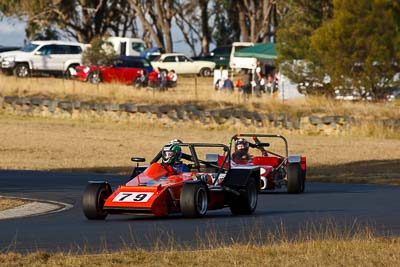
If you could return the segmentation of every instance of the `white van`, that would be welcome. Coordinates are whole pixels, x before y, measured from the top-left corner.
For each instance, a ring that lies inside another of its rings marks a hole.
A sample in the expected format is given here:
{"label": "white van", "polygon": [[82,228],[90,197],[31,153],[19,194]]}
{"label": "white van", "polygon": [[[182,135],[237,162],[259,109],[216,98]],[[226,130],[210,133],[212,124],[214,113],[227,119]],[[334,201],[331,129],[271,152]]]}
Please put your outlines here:
{"label": "white van", "polygon": [[230,62],[229,64],[230,68],[239,70],[240,69],[255,69],[257,64],[257,60],[256,58],[238,57],[234,57],[235,51],[239,51],[244,48],[251,47],[249,46],[254,46],[254,43],[250,42],[235,42],[232,44],[232,48],[230,56]]}
{"label": "white van", "polygon": [[105,40],[113,44],[116,53],[120,56],[139,56],[141,52],[145,51],[145,42],[142,40],[138,38],[118,37],[109,37]]}

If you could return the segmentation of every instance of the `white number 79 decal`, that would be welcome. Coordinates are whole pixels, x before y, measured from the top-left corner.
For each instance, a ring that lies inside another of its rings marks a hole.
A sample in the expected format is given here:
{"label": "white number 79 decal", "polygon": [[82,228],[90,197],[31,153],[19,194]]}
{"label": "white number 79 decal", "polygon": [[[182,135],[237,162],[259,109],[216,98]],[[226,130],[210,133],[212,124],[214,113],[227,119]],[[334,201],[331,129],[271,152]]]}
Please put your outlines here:
{"label": "white number 79 decal", "polygon": [[113,202],[147,202],[151,197],[154,193],[142,192],[120,192],[113,200]]}

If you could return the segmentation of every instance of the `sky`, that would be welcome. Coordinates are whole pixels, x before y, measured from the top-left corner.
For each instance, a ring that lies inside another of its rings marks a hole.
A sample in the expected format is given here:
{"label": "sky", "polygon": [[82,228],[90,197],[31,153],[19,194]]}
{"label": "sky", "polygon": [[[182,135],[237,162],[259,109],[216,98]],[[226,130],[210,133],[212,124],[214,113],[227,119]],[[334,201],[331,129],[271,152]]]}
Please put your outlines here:
{"label": "sky", "polygon": [[25,33],[25,23],[19,20],[11,18],[3,18],[0,22],[0,45],[7,46],[22,46],[24,45]]}

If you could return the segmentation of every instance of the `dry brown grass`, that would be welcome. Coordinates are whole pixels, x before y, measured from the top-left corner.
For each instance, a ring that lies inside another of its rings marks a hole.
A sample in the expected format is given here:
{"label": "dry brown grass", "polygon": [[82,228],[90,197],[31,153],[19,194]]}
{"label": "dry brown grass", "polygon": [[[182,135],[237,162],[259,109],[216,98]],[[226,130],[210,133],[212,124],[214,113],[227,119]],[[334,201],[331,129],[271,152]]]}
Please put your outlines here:
{"label": "dry brown grass", "polygon": [[0,211],[13,208],[19,206],[23,205],[27,203],[27,201],[19,199],[13,198],[9,198],[0,196]]}
{"label": "dry brown grass", "polygon": [[376,182],[398,184],[400,180],[400,173],[398,169],[400,161],[400,140],[349,136],[306,136],[283,130],[267,129],[241,129],[235,128],[223,129],[219,128],[212,130],[198,126],[182,124],[170,125],[165,125],[143,121],[135,122],[89,121],[80,121],[69,119],[60,120],[47,118],[20,117],[3,114],[0,118],[0,136],[0,169],[60,170],[89,171],[128,173],[133,165],[130,161],[131,156],[143,156],[150,161],[163,144],[174,138],[179,138],[188,142],[211,142],[227,144],[231,136],[238,132],[258,132],[283,134],[288,138],[290,154],[302,154],[307,156],[309,170],[307,175],[309,179],[341,181],[361,178],[368,182]]}
{"label": "dry brown grass", "polygon": [[400,238],[391,239],[367,238],[353,238],[349,240],[313,240],[298,242],[281,241],[271,245],[255,245],[251,244],[243,245],[238,244],[227,246],[223,246],[202,250],[191,250],[169,249],[161,251],[128,250],[112,253],[81,255],[75,255],[67,253],[52,254],[44,252],[38,252],[25,255],[14,253],[0,254],[0,266],[7,266],[397,266],[400,261]]}
{"label": "dry brown grass", "polygon": [[212,78],[203,78],[195,76],[183,76],[179,78],[179,83],[177,87],[166,92],[159,92],[148,89],[140,90],[136,90],[132,86],[117,84],[104,84],[96,85],[75,81],[51,78],[40,78],[18,79],[18,78],[0,75],[1,95],[34,96],[51,97],[51,98],[87,101],[97,101],[121,103],[126,102],[157,104],[172,104],[195,103],[207,107],[217,108],[230,107],[243,108],[251,110],[260,110],[264,112],[284,112],[294,114],[311,114],[346,115],[353,116],[365,119],[388,118],[400,118],[400,103],[398,103],[340,102],[322,97],[308,97],[302,100],[292,100],[283,102],[267,96],[260,98],[255,97],[245,101],[240,96],[236,89],[234,94],[219,92],[214,91]]}

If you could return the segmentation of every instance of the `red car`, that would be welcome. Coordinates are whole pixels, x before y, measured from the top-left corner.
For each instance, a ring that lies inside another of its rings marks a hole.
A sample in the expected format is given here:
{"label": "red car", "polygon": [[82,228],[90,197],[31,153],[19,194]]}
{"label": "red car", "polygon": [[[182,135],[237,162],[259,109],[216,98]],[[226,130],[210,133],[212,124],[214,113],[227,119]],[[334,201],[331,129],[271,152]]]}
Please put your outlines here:
{"label": "red car", "polygon": [[80,66],[76,67],[76,72],[75,79],[82,81],[87,81],[92,83],[107,82],[117,82],[125,84],[134,84],[138,78],[139,72],[143,70],[145,75],[151,73],[153,69],[150,63],[147,59],[142,57],[124,56],[116,59],[112,66],[97,66],[93,65],[87,66]]}
{"label": "red car", "polygon": [[[282,187],[286,187],[288,193],[303,193],[305,189],[306,171],[306,157],[301,155],[289,155],[288,148],[288,142],[284,136],[273,134],[235,134],[230,141],[230,145],[233,152],[231,162],[232,166],[241,167],[249,166],[260,167],[260,188],[261,192],[267,192]],[[273,143],[274,151],[269,148]],[[235,152],[240,155],[235,156]],[[247,151],[238,151],[242,149]],[[275,142],[280,140],[282,142]]]}
{"label": "red car", "polygon": [[[214,210],[229,207],[233,214],[251,214],[256,210],[260,180],[260,171],[258,167],[239,167],[231,168],[230,159],[230,151],[228,146],[221,144],[191,143],[179,143],[180,156],[178,161],[181,171],[171,172],[171,165],[165,164],[165,158],[171,151],[166,151],[167,144],[148,165],[138,166],[133,171],[133,178],[125,184],[120,186],[114,192],[108,182],[101,181],[97,182],[90,182],[83,194],[82,201],[83,213],[89,220],[104,220],[108,214],[147,214],[157,216],[165,216],[172,213],[181,213],[185,217],[200,217],[205,215],[208,210]],[[131,158],[135,163],[144,162],[145,158]]]}

